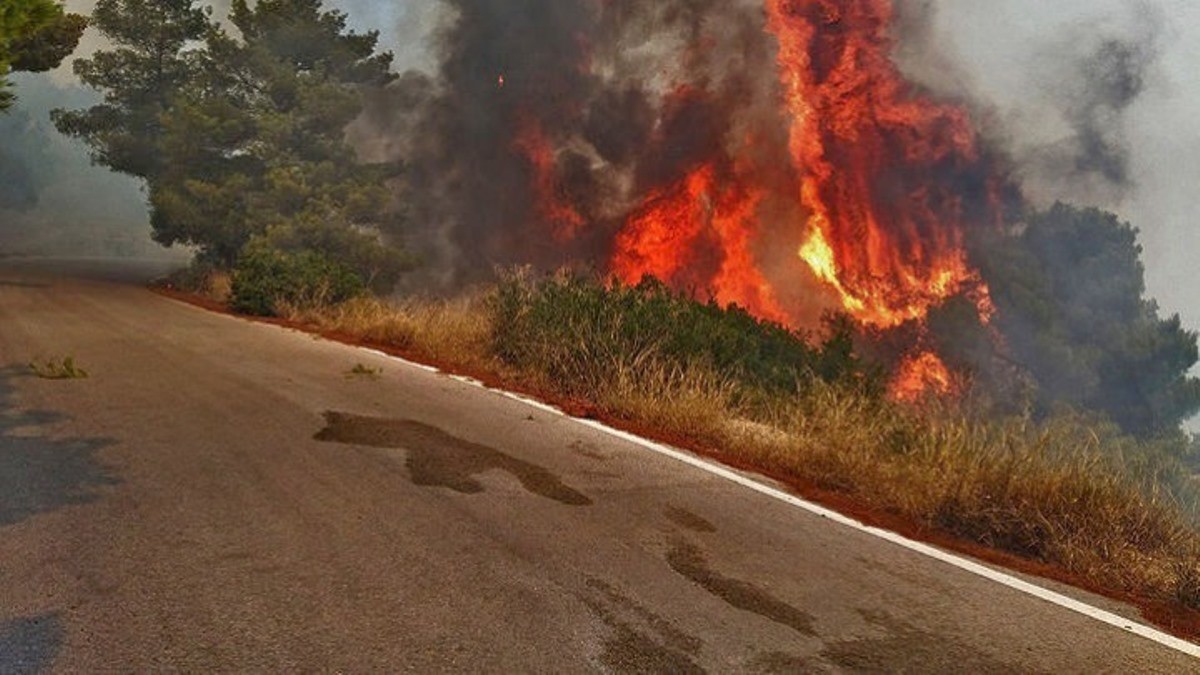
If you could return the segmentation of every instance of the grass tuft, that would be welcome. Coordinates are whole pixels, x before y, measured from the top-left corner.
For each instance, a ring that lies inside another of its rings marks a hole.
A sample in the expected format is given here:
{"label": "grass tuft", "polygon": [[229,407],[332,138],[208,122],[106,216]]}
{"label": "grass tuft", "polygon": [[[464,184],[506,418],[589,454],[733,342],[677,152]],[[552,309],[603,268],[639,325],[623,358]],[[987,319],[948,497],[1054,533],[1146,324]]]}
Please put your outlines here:
{"label": "grass tuft", "polygon": [[442,363],[473,367],[490,366],[495,360],[490,355],[488,344],[491,330],[483,296],[475,295],[451,300],[410,300],[394,304],[375,298],[357,298],[336,306],[308,308],[283,307],[283,316],[290,320],[314,326],[322,330],[346,335],[362,341],[413,351],[423,357]]}
{"label": "grass tuft", "polygon": [[354,367],[347,371],[346,376],[349,379],[359,378],[376,379],[382,377],[383,369],[378,367],[371,367],[361,363],[357,363]]}
{"label": "grass tuft", "polygon": [[85,379],[89,377],[88,372],[77,365],[73,356],[66,356],[60,359],[35,360],[29,363],[30,370],[39,378],[51,380],[70,380]]}

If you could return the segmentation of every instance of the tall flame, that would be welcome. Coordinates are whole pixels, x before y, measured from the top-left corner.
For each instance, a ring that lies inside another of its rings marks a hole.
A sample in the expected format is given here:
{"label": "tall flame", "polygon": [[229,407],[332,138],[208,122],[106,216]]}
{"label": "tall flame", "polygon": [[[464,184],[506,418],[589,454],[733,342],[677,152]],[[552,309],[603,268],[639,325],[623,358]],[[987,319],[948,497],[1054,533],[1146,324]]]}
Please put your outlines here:
{"label": "tall flame", "polygon": [[[525,119],[521,123],[512,147],[528,161],[532,174],[532,186],[539,215],[554,228],[552,233],[556,241],[563,242],[576,237],[586,221],[580,213],[562,193],[557,172],[557,150],[536,120]],[[499,81],[500,87],[505,86],[502,74]]]}
{"label": "tall flame", "polygon": [[[994,312],[988,288],[968,259],[966,243],[968,227],[1001,222],[1001,207],[992,187],[1003,182],[982,154],[966,108],[934,100],[908,83],[892,60],[893,0],[764,0],[767,34],[775,39],[779,110],[787,147],[765,151],[751,139],[772,137],[751,125],[771,124],[771,116],[736,110],[728,94],[708,90],[716,84],[683,85],[665,95],[659,127],[673,129],[671,115],[701,104],[724,112],[725,138],[714,143],[704,137],[683,152],[672,134],[663,132],[648,153],[677,154],[680,165],[662,173],[674,177],[646,188],[612,240],[611,269],[620,280],[635,284],[647,275],[726,305],[736,304],[758,316],[795,327],[812,321],[814,307],[793,287],[815,278],[832,302],[867,327],[885,329],[925,322],[931,311],[957,295],[975,302],[981,322],[988,323]],[[538,211],[560,241],[575,237],[585,220],[559,190],[554,148],[536,124],[524,124],[514,145],[531,164]],[[952,393],[955,381],[945,363],[918,338],[900,369],[893,392],[896,399],[914,400],[924,391]],[[705,134],[714,127],[692,124],[695,134]],[[736,127],[749,137],[741,144],[733,136]]]}
{"label": "tall flame", "polygon": [[799,247],[799,255],[818,278],[837,292],[846,311],[867,324],[886,328],[925,318],[930,310],[952,296],[980,288],[982,283],[967,261],[964,245],[964,216],[961,196],[949,183],[954,173],[969,170],[979,159],[975,135],[965,110],[915,95],[889,57],[893,44],[887,32],[894,17],[890,0],[766,0],[768,29],[779,41],[778,63],[785,104],[790,117],[789,149],[800,180],[797,193],[808,214],[808,239]]}
{"label": "tall flame", "polygon": [[929,395],[950,396],[956,392],[957,386],[954,377],[942,359],[935,352],[925,351],[909,357],[902,361],[890,386],[890,393],[893,399],[909,403],[914,403]]}
{"label": "tall flame", "polygon": [[735,180],[726,187],[718,188],[715,166],[703,165],[669,188],[653,192],[630,218],[617,240],[612,266],[619,279],[632,285],[649,275],[676,286],[711,293],[714,300],[723,305],[737,305],[760,317],[783,323],[787,322],[787,317],[775,299],[770,284],[757,267],[751,247],[756,225],[758,204],[762,196],[761,191],[744,188]]}

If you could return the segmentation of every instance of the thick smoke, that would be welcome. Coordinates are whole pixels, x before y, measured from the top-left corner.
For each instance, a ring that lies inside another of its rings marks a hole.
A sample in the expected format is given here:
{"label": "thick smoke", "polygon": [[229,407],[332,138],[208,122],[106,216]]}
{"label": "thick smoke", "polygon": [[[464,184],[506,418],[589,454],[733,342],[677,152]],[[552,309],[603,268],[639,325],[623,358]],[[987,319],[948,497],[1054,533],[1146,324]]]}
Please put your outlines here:
{"label": "thick smoke", "polygon": [[1055,188],[1095,203],[1119,204],[1135,186],[1136,178],[1131,167],[1131,149],[1128,137],[1129,114],[1143,94],[1157,64],[1159,32],[1157,22],[1147,19],[1145,25],[1133,35],[1104,32],[1097,34],[1072,36],[1070,40],[1047,50],[1043,58],[1047,65],[1043,90],[1054,106],[1060,110],[1069,132],[1055,142],[1032,152],[1027,161],[1031,183]]}
{"label": "thick smoke", "polygon": [[0,117],[0,138],[5,139],[0,151],[0,253],[22,253],[44,255],[162,255],[161,249],[150,241],[144,198],[134,181],[91,166],[85,149],[57,133],[49,119],[49,110],[58,107],[84,107],[95,100],[80,88],[56,86],[47,78],[29,75],[17,77],[18,105],[6,115]]}
{"label": "thick smoke", "polygon": [[1029,0],[982,9],[944,0],[903,0],[900,47],[897,57],[910,77],[942,95],[966,100],[991,143],[1009,154],[1029,198],[1042,207],[1059,200],[1118,207],[1126,203],[1139,183],[1130,133],[1138,107],[1162,77],[1162,49],[1167,23],[1157,6],[1141,0],[1115,0],[1092,3],[1067,2],[1051,7]]}
{"label": "thick smoke", "polygon": [[1130,158],[1125,135],[1120,123],[1122,117],[1145,88],[1145,71],[1152,57],[1145,45],[1109,38],[1101,42],[1089,57],[1079,61],[1080,89],[1066,109],[1074,135],[1070,140],[1074,147],[1075,169],[1097,175],[1114,186],[1123,186],[1130,181]]}
{"label": "thick smoke", "polygon": [[404,158],[409,164],[410,236],[438,282],[459,282],[490,273],[493,265],[532,263],[545,267],[581,261],[598,263],[605,258],[619,220],[650,187],[678,178],[700,162],[721,156],[731,131],[782,126],[753,124],[748,115],[775,114],[771,101],[771,54],[763,33],[761,5],[754,1],[686,0],[652,3],[629,1],[448,0],[429,48],[441,64],[435,73],[410,72],[377,102],[351,134],[370,158]]}

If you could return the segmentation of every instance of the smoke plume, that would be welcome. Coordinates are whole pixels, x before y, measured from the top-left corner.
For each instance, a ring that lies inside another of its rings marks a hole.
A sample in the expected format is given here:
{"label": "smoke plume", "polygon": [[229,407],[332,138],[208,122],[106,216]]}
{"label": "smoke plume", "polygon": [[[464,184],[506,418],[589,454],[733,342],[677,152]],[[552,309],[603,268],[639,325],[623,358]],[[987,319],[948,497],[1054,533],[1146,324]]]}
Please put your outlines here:
{"label": "smoke plume", "polygon": [[57,133],[49,119],[49,110],[58,107],[79,107],[93,103],[93,98],[80,88],[59,86],[41,76],[19,76],[16,81],[20,97],[16,107],[0,119],[0,136],[6,140],[0,150],[0,253],[24,253],[44,255],[162,255],[161,250],[150,241],[144,198],[134,181],[91,166],[85,149]]}

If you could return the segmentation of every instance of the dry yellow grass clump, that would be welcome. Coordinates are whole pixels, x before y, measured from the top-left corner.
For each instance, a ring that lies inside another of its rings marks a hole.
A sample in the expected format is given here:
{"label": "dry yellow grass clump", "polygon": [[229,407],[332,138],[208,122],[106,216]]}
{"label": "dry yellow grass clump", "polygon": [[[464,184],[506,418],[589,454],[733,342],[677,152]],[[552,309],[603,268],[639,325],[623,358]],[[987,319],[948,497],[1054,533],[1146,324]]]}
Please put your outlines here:
{"label": "dry yellow grass clump", "polygon": [[409,300],[393,303],[375,298],[357,298],[336,306],[301,309],[283,307],[280,314],[288,320],[311,325],[325,331],[340,333],[364,341],[413,351],[437,362],[465,367],[478,367],[495,361],[490,356],[491,329],[482,295],[473,295],[448,300]]}

